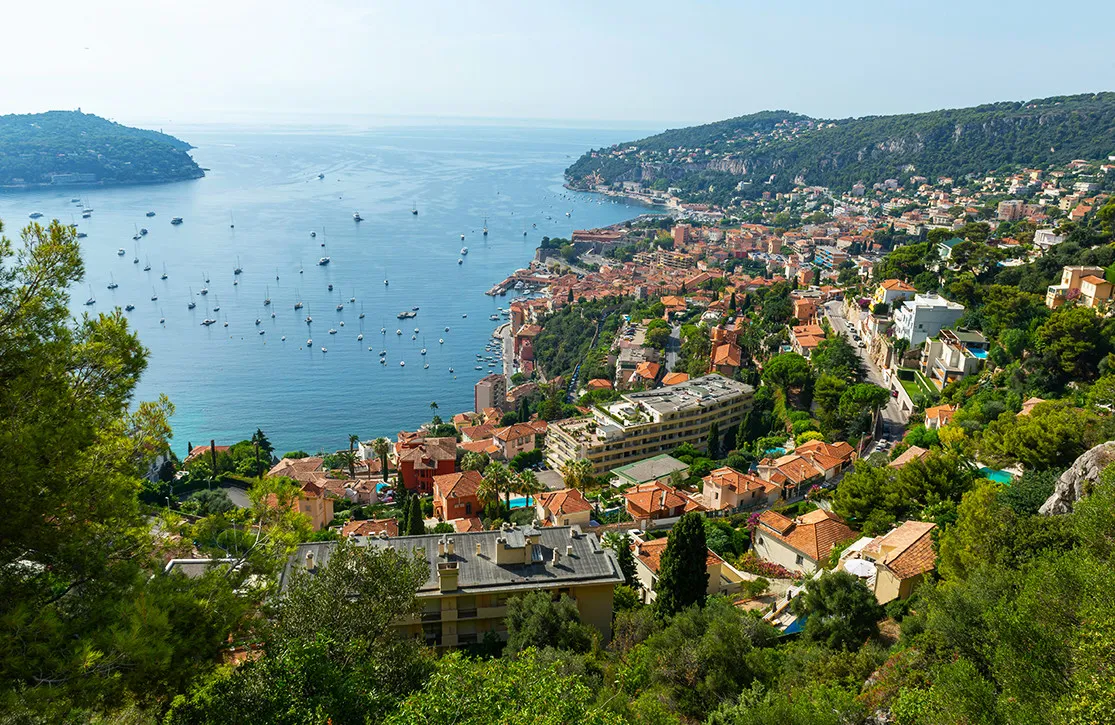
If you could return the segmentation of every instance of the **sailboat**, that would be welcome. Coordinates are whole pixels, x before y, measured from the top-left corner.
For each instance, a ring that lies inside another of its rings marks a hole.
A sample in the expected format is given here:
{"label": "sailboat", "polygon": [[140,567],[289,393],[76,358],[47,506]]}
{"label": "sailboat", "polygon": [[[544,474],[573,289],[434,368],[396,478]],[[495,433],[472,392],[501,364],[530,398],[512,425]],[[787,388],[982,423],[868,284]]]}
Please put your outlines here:
{"label": "sailboat", "polygon": [[107,286],[107,289],[114,290],[118,288],[118,284],[115,283],[113,275],[110,272],[110,282]]}
{"label": "sailboat", "polygon": [[269,284],[266,288],[266,296],[263,303],[265,307],[270,306],[271,302],[271,300],[269,294]]}
{"label": "sailboat", "polygon": [[143,271],[149,271],[151,270],[151,266],[149,261],[149,257],[145,258],[145,265],[143,269]]}
{"label": "sailboat", "polygon": [[359,314],[359,319],[363,319],[365,318],[365,314],[363,308],[363,303],[361,303],[361,310]]}
{"label": "sailboat", "polygon": [[235,228],[234,217],[230,212],[230,228]]}
{"label": "sailboat", "polygon": [[484,237],[488,236],[487,218],[485,216],[482,232]]}
{"label": "sailboat", "polygon": [[213,309],[214,312],[219,312],[220,310],[219,299],[218,299],[215,294],[215,303]]}
{"label": "sailboat", "polygon": [[354,289],[351,297],[350,298],[350,303],[355,303],[356,300],[355,295],[355,289]]}
{"label": "sailboat", "polygon": [[137,264],[139,263],[138,252],[138,243],[135,248],[135,255],[133,259],[133,264]]}
{"label": "sailboat", "polygon": [[163,270],[160,278],[161,280],[165,280],[169,277],[168,276],[166,269],[166,265],[164,261],[163,266]]}
{"label": "sailboat", "polygon": [[192,290],[192,285],[189,289],[190,293],[190,299],[188,303],[188,310],[192,310],[196,308],[196,302],[192,299],[193,295]]}
{"label": "sailboat", "polygon": [[141,237],[138,230],[138,225],[134,225],[135,229],[135,233],[133,237],[133,240],[138,241]]}
{"label": "sailboat", "polygon": [[91,284],[89,286],[90,296],[84,304],[87,306],[95,305],[96,301],[95,297],[93,294],[93,290]]}
{"label": "sailboat", "polygon": [[303,305],[300,296],[300,292],[296,292],[296,302],[294,305],[294,309],[297,310],[302,309]]}
{"label": "sailboat", "polygon": [[151,301],[157,301],[158,299],[157,293],[154,287],[152,289],[153,293],[151,297]]}
{"label": "sailboat", "polygon": [[237,263],[235,268],[234,269],[234,275],[240,275],[242,272],[241,264],[240,263],[239,257],[237,254]]}
{"label": "sailboat", "polygon": [[415,203],[412,207],[411,214],[417,216],[419,212],[418,211]]}

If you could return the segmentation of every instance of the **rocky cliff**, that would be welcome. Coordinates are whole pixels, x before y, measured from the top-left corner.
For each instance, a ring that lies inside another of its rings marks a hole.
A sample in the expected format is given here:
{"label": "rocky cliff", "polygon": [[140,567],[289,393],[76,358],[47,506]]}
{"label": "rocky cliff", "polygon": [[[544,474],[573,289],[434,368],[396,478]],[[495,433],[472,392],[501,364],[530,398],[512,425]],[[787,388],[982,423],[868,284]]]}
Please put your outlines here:
{"label": "rocky cliff", "polygon": [[1088,495],[1094,486],[1098,483],[1100,474],[1107,465],[1115,461],[1115,441],[1110,441],[1096,446],[1083,454],[1059,477],[1053,493],[1042,506],[1038,512],[1042,515],[1053,515],[1071,512],[1076,502]]}

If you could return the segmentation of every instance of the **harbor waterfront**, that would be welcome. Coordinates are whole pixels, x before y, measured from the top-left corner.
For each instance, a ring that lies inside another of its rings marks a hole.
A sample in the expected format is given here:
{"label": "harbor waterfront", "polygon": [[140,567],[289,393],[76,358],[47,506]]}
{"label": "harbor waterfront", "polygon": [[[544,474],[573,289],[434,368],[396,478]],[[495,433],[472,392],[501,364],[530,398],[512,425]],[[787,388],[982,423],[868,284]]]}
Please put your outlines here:
{"label": "harbor waterfront", "polygon": [[234,443],[262,427],[278,450],[335,448],[351,433],[392,436],[429,418],[433,401],[444,411],[471,410],[474,383],[490,369],[474,369],[499,322],[492,320],[515,296],[487,296],[484,292],[530,261],[542,236],[568,237],[574,229],[606,226],[646,212],[647,208],[562,188],[562,169],[587,148],[629,137],[632,131],[501,127],[418,127],[330,133],[315,129],[244,129],[207,126],[163,129],[197,146],[191,154],[207,171],[204,179],[160,185],[114,187],[81,186],[0,194],[0,214],[8,238],[16,238],[32,213],[79,225],[86,280],[71,291],[74,315],[122,309],[150,351],[148,368],[139,383],[136,402],[166,394],[175,405],[173,449],[183,455],[188,443]]}

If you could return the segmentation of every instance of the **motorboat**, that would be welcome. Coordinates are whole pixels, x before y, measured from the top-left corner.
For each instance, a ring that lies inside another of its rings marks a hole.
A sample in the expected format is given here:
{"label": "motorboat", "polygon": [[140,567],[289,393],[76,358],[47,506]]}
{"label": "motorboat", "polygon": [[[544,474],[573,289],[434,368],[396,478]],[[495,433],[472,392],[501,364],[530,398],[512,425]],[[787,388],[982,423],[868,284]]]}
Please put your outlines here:
{"label": "motorboat", "polygon": [[396,330],[396,335],[397,335],[401,336],[402,334],[401,328]]}
{"label": "motorboat", "polygon": [[400,361],[399,363],[400,367],[405,367],[405,361]]}
{"label": "motorboat", "polygon": [[156,216],[156,212],[152,211],[148,211],[145,216],[150,218]]}
{"label": "motorboat", "polygon": [[325,266],[329,264],[331,260],[329,256],[323,256],[317,261],[318,266]]}
{"label": "motorboat", "polygon": [[463,255],[467,255],[469,250],[468,250],[467,246],[461,248],[460,253],[463,257]]}
{"label": "motorboat", "polygon": [[125,305],[125,306],[124,310],[129,312],[135,309],[135,308],[134,304],[130,304]]}
{"label": "motorboat", "polygon": [[457,262],[459,266],[460,265],[463,265],[463,258],[458,258]]}
{"label": "motorboat", "polygon": [[310,234],[311,238],[316,238],[316,231],[311,231]]}
{"label": "motorboat", "polygon": [[30,220],[31,219],[37,219],[42,218],[43,214],[39,212],[34,212],[29,215]]}
{"label": "motorboat", "polygon": [[183,223],[183,218],[179,217],[174,217],[171,221],[172,226],[173,225],[179,225]]}
{"label": "motorboat", "polygon": [[358,334],[357,339],[358,341],[362,341],[364,336],[362,335],[364,334]]}
{"label": "motorboat", "polygon": [[343,311],[344,307],[343,303],[338,303],[340,304],[337,304],[335,309],[338,311]]}
{"label": "motorboat", "polygon": [[439,339],[439,344],[444,344],[444,339],[440,338]]}
{"label": "motorboat", "polygon": [[359,213],[360,212],[354,212],[353,216],[353,220],[356,222],[360,222],[364,220],[363,219]]}
{"label": "motorboat", "polygon": [[334,328],[330,328],[328,331],[329,334],[333,335],[337,334],[337,330]]}

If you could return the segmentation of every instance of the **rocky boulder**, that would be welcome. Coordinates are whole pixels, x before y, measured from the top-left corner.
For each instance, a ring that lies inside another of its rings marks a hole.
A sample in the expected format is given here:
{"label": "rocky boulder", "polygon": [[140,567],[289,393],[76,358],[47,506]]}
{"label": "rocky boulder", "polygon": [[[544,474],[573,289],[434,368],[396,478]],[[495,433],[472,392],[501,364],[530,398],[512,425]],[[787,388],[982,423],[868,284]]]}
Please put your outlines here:
{"label": "rocky boulder", "polygon": [[1053,492],[1039,510],[1040,515],[1053,515],[1071,512],[1075,503],[1087,495],[1098,482],[1101,471],[1109,464],[1115,461],[1115,441],[1111,441],[1096,446],[1078,457],[1071,467],[1060,476]]}

